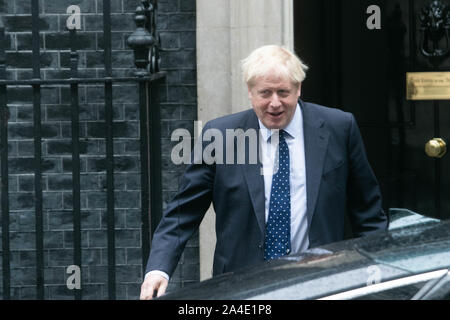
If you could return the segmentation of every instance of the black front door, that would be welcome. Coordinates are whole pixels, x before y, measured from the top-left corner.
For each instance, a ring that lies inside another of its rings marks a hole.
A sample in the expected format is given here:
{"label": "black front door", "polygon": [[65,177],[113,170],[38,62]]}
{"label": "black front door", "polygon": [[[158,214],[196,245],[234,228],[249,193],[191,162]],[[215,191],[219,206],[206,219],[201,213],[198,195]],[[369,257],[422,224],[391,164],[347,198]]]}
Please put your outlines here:
{"label": "black front door", "polygon": [[[310,68],[302,90],[303,99],[352,112],[356,118],[362,133],[369,159],[382,188],[385,208],[405,208],[431,217],[450,218],[450,153],[438,158],[425,152],[425,145],[435,138],[443,139],[432,141],[437,151],[450,142],[450,100],[408,100],[406,93],[406,74],[412,72],[450,71],[450,54],[445,54],[449,42],[446,24],[450,29],[450,16],[447,12],[448,0],[438,1],[423,0],[294,0],[295,51]],[[420,17],[431,11],[428,25],[438,29],[434,43],[430,33],[427,38],[421,27],[427,22]]]}

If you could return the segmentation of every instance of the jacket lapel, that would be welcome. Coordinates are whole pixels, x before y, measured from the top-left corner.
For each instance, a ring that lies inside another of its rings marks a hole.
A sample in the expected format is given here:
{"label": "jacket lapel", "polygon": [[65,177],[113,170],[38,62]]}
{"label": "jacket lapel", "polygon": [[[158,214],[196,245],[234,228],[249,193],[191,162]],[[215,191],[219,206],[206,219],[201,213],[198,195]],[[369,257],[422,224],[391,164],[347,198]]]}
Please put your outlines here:
{"label": "jacket lapel", "polygon": [[264,179],[262,173],[261,174],[262,166],[259,156],[259,124],[256,115],[253,110],[249,110],[248,117],[243,122],[241,127],[244,132],[250,129],[252,130],[256,130],[257,134],[257,149],[258,151],[257,164],[250,164],[248,160],[249,158],[249,148],[245,147],[246,159],[245,164],[239,165],[242,169],[248,189],[258,224],[264,239],[265,233],[265,200]]}
{"label": "jacket lapel", "polygon": [[329,134],[324,127],[324,123],[323,119],[318,118],[313,106],[300,101],[300,103],[303,113],[304,142],[305,150],[306,181],[307,201],[307,214],[308,226],[310,226],[313,214],[314,213],[320,185],[322,178],[323,167],[328,143]]}

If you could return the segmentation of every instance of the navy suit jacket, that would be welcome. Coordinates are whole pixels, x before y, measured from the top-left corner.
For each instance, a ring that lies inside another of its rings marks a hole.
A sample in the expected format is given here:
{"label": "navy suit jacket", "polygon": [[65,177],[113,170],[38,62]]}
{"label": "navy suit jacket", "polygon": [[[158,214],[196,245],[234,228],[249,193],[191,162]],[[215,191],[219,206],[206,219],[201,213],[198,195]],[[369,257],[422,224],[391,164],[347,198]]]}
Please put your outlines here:
{"label": "navy suit jacket", "polygon": [[[146,271],[160,270],[172,275],[188,240],[198,228],[203,217],[212,201],[216,215],[216,228],[217,242],[214,255],[213,276],[262,262],[265,233],[265,206],[264,181],[259,160],[256,164],[249,163],[249,149],[246,147],[246,164],[226,164],[224,155],[224,164],[189,164],[183,176],[178,193],[168,205],[154,235]],[[349,221],[354,238],[373,232],[387,229],[387,218],[383,210],[380,190],[376,179],[367,159],[361,136],[353,115],[339,110],[300,101],[303,117],[306,175],[308,233],[310,248],[345,239],[345,221]],[[219,130],[226,137],[226,129],[242,129],[243,133],[250,129],[259,129],[258,119],[254,111],[249,110],[212,120],[205,125],[203,132],[211,128]],[[224,148],[225,154],[226,145],[237,141],[225,141]],[[204,147],[211,142],[202,142]],[[293,154],[291,161],[296,161]]]}

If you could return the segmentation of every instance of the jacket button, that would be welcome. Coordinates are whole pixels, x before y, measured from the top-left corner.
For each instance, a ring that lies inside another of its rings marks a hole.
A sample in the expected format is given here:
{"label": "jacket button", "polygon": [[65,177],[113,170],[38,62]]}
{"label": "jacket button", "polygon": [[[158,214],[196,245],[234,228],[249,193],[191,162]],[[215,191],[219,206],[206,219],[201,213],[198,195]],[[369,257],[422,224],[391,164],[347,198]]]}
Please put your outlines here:
{"label": "jacket button", "polygon": [[263,245],[260,244],[258,247],[259,249],[263,249]]}

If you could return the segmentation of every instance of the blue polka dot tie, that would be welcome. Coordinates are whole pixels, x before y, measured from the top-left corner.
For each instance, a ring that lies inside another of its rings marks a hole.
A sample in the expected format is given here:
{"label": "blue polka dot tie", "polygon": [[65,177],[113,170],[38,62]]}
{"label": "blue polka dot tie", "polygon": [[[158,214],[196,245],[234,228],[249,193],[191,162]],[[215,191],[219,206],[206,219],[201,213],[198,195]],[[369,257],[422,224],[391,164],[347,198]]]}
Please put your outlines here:
{"label": "blue polka dot tie", "polygon": [[268,219],[266,227],[266,232],[264,252],[264,259],[269,260],[277,258],[290,253],[291,248],[290,237],[290,213],[291,209],[290,198],[290,180],[289,176],[290,172],[289,153],[289,149],[285,139],[286,134],[284,130],[279,130],[278,168],[274,174],[272,180]]}

